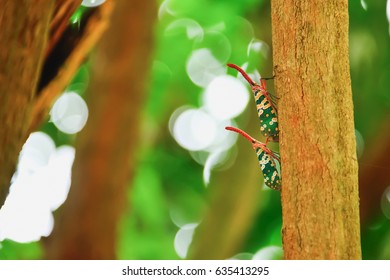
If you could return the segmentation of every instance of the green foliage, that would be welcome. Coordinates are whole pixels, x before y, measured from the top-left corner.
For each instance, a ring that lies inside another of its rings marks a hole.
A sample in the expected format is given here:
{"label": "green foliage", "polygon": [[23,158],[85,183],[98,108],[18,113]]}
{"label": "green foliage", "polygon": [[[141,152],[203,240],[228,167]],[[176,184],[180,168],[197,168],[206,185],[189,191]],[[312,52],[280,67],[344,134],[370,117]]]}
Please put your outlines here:
{"label": "green foliage", "polygon": [[[164,14],[156,24],[156,46],[151,78],[149,97],[146,108],[147,115],[153,118],[156,122],[165,124],[172,111],[180,105],[187,104],[198,105],[200,92],[199,87],[193,84],[186,73],[186,63],[193,50],[204,48],[209,48],[216,57],[223,56],[225,64],[228,59],[237,63],[243,63],[249,60],[246,55],[248,45],[255,35],[249,22],[244,19],[251,10],[260,7],[262,2],[250,0],[242,1],[212,1],[208,0],[196,1],[176,1],[169,1],[169,8],[174,9],[174,15]],[[222,37],[204,36],[203,40],[198,38],[188,39],[184,26],[171,28],[173,24],[179,20],[190,20],[195,22],[203,29],[205,34],[216,32],[221,33]],[[263,58],[257,56],[251,56],[251,62],[257,67]],[[222,38],[228,39],[225,42]],[[207,6],[207,12],[204,11]]]}
{"label": "green foliage", "polygon": [[0,243],[0,260],[26,260],[39,259],[43,256],[41,245],[39,242],[35,242],[23,244],[8,240],[5,240]]}
{"label": "green foliage", "polygon": [[[256,221],[253,225],[253,227],[250,231],[247,242],[245,252],[254,252],[254,249],[262,248],[270,245],[281,246],[282,242],[281,237],[281,225],[282,227],[280,196],[276,195],[264,195],[261,202],[262,207],[259,211],[258,215],[253,219]],[[273,192],[273,190],[269,190],[266,192]],[[258,238],[260,234],[261,238]]]}
{"label": "green foliage", "polygon": [[359,1],[350,1],[350,50],[351,66],[352,86],[354,98],[356,128],[362,133],[364,138],[374,138],[376,135],[383,119],[387,115],[390,108],[390,99],[389,90],[390,82],[388,78],[390,74],[390,70],[388,66],[390,61],[390,47],[389,24],[386,18],[386,5],[385,1],[366,1],[368,5],[366,12],[361,6]]}

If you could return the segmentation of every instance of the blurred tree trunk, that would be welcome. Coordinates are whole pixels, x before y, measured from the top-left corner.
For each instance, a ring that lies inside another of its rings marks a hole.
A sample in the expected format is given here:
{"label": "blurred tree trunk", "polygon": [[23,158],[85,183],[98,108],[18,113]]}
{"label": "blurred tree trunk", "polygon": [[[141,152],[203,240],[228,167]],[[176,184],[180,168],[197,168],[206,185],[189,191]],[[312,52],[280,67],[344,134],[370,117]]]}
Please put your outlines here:
{"label": "blurred tree trunk", "polygon": [[348,38],[348,0],[317,1],[272,0],[273,51],[277,77],[275,81],[276,92],[280,99],[279,106],[280,136],[280,152],[282,160],[282,176],[283,242],[285,259],[361,259],[358,188],[358,172],[354,131],[353,108],[349,69]]}
{"label": "blurred tree trunk", "polygon": [[150,57],[152,49],[153,25],[156,14],[156,4],[154,0],[140,1],[121,0],[116,2],[109,30],[105,34],[92,58],[92,69],[91,82],[87,97],[90,113],[88,122],[84,130],[79,135],[76,147],[76,159],[73,167],[72,186],[67,200],[61,209],[52,234],[48,241],[47,252],[47,259],[114,259],[116,255],[116,247],[117,231],[123,208],[127,198],[126,189],[133,172],[140,118],[139,117],[146,91],[146,80],[150,63]]}
{"label": "blurred tree trunk", "polygon": [[384,192],[390,183],[390,171],[389,173],[390,160],[389,156],[390,152],[390,132],[388,128],[390,127],[390,118],[388,117],[382,121],[382,123],[378,130],[382,132],[366,147],[371,147],[364,154],[360,161],[361,163],[359,171],[359,186],[361,210],[360,215],[362,225],[367,225],[371,220],[374,217],[381,214],[381,197],[383,196]]}
{"label": "blurred tree trunk", "polygon": [[0,0],[0,44],[1,48],[0,55],[0,164],[2,172],[0,178],[0,208],[3,204],[8,193],[11,178],[14,172],[19,153],[27,137],[28,126],[35,93],[40,71],[44,57],[44,52],[48,37],[49,25],[54,7],[54,1],[50,0],[22,1],[4,0]]}
{"label": "blurred tree trunk", "polygon": [[[1,54],[0,80],[1,84],[0,89],[0,126],[2,139],[0,141],[0,161],[4,171],[0,177],[0,206],[4,203],[10,184],[10,179],[15,170],[18,156],[22,146],[29,134],[39,127],[46,118],[52,104],[68,84],[87,54],[100,37],[107,24],[107,18],[111,10],[111,5],[105,4],[93,9],[88,17],[83,19],[82,28],[70,36],[69,31],[73,29],[69,24],[69,19],[80,4],[82,0],[37,1],[35,6],[32,1],[5,1],[0,1],[0,22],[2,29],[0,36],[0,42],[3,46],[7,46]],[[42,80],[46,82],[45,86],[41,88]],[[54,63],[58,69],[50,67]],[[64,57],[64,49],[67,55]]]}

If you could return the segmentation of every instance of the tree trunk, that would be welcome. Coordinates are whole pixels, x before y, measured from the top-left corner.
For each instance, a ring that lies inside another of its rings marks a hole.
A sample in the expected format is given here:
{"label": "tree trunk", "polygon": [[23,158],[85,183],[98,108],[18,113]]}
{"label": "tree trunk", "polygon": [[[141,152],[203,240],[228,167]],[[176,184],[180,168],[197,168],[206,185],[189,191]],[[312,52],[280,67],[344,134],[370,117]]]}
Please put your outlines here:
{"label": "tree trunk", "polygon": [[92,58],[92,68],[91,83],[88,93],[88,99],[90,114],[88,122],[84,130],[80,133],[76,147],[76,159],[73,167],[72,186],[67,200],[61,209],[47,247],[47,259],[114,259],[116,255],[116,244],[118,225],[127,197],[127,187],[133,171],[140,120],[139,115],[141,111],[145,94],[146,79],[150,63],[153,33],[153,25],[156,14],[155,1],[151,0],[143,1],[120,0],[116,2],[110,26]]}
{"label": "tree trunk", "polygon": [[280,130],[280,147],[282,174],[283,243],[285,259],[361,259],[358,190],[358,171],[354,131],[353,108],[349,69],[348,38],[348,0],[301,1],[295,0],[272,0],[273,56],[277,76],[275,82],[276,93],[280,98],[278,107]]}
{"label": "tree trunk", "polygon": [[1,168],[0,185],[0,206],[2,206],[8,193],[11,178],[15,170],[19,153],[26,139],[33,99],[36,89],[38,79],[44,56],[44,51],[48,36],[49,24],[54,7],[54,1],[50,0],[38,0],[34,1],[26,0],[22,1],[6,0],[0,0],[0,44],[1,48],[0,53],[0,164]]}

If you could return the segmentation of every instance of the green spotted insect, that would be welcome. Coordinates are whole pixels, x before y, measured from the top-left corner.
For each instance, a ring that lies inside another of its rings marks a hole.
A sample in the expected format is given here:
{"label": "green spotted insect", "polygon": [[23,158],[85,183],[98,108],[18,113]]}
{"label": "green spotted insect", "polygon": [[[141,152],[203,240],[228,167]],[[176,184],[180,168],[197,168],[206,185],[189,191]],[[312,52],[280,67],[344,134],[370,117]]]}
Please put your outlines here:
{"label": "green spotted insect", "polygon": [[266,89],[266,80],[270,78],[260,78],[260,84],[255,83],[243,69],[238,66],[234,64],[227,64],[228,67],[236,69],[248,82],[251,86],[254,96],[256,104],[258,115],[260,122],[260,131],[266,138],[265,145],[270,140],[274,142],[279,142],[279,131],[278,124],[277,109],[273,101],[272,101],[270,93]]}
{"label": "green spotted insect", "polygon": [[277,171],[275,160],[276,160],[280,163],[280,157],[268,148],[267,148],[265,144],[255,139],[249,135],[245,132],[237,128],[228,126],[224,128],[227,130],[232,131],[240,134],[253,144],[252,146],[256,153],[259,161],[260,167],[262,171],[264,178],[264,183],[272,189],[280,191],[281,189],[281,179],[278,170]]}

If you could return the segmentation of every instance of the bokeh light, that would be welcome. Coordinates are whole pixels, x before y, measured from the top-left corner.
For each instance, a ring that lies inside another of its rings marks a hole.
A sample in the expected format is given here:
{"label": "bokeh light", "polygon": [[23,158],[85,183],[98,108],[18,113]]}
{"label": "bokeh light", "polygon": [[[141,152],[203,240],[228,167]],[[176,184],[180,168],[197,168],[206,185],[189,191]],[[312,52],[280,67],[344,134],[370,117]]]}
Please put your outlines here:
{"label": "bokeh light", "polygon": [[214,140],[207,149],[207,151],[212,152],[224,151],[229,149],[235,144],[238,137],[238,135],[234,133],[228,133],[230,132],[225,129],[226,126],[236,126],[236,123],[232,121],[228,120],[217,120],[216,118],[217,124],[217,135],[214,139]]}
{"label": "bokeh light", "polygon": [[0,211],[0,240],[8,239],[23,243],[28,242],[37,241],[43,236],[47,236],[52,232],[54,222],[52,212],[58,208],[65,200],[69,191],[71,180],[71,168],[75,154],[74,148],[69,146],[63,146],[56,149],[53,140],[47,135],[41,132],[36,132],[31,134],[22,149],[19,160],[19,163],[10,188],[10,192],[3,206]]}
{"label": "bokeh light", "polygon": [[[387,0],[386,9],[386,14],[389,24],[390,24],[390,0]],[[390,34],[390,26],[389,27],[389,36]]]}
{"label": "bokeh light", "polygon": [[[176,205],[171,207],[170,206],[169,212],[170,218],[173,223],[179,228],[181,228],[188,224],[198,224],[202,221],[199,217],[199,213],[198,212],[188,211],[183,211],[183,206]],[[187,207],[188,205],[184,206]]]}
{"label": "bokeh light", "polygon": [[214,57],[221,63],[225,64],[231,55],[232,49],[230,42],[226,36],[222,33],[216,30],[219,29],[224,29],[224,24],[215,25],[214,30],[205,32],[202,40],[196,40],[194,43],[194,50],[206,49],[210,51],[213,57]]}
{"label": "bokeh light", "polygon": [[230,119],[234,118],[239,115],[243,112],[247,105],[249,100],[249,96],[247,88],[237,79],[233,77],[226,75],[222,75],[224,76],[219,76],[212,80],[212,81],[207,87],[204,93],[203,98],[203,103],[208,112],[218,119],[223,120]]}
{"label": "bokeh light", "polygon": [[356,129],[355,129],[356,147],[357,152],[357,156],[359,159],[363,155],[365,143],[364,144],[364,139],[361,133]]}
{"label": "bokeh light", "polygon": [[194,4],[195,6],[197,5],[193,2],[178,0],[166,0],[165,3],[166,10],[170,12],[173,16],[178,17],[185,17],[189,15],[193,15],[193,11],[192,10]]}
{"label": "bokeh light", "polygon": [[158,12],[158,19],[160,20],[166,15],[175,15],[172,13],[174,12],[170,10],[167,4],[168,4],[169,0],[166,0],[162,2],[159,7]]}
{"label": "bokeh light", "polygon": [[73,92],[66,92],[57,99],[50,112],[51,120],[58,129],[65,133],[70,134],[74,134],[80,131],[85,125],[88,118],[88,108],[85,102],[77,93]]}
{"label": "bokeh light", "polygon": [[43,236],[47,236],[51,233],[53,226],[53,219],[51,211],[39,204],[39,202],[34,200],[35,192],[29,189],[28,187],[18,186],[19,191],[14,191],[9,194],[5,203],[0,212],[0,241],[7,239],[22,243],[37,241]]}
{"label": "bokeh light", "polygon": [[255,253],[252,259],[255,260],[278,260],[283,258],[283,251],[281,247],[277,246],[268,246],[261,249]]}
{"label": "bokeh light", "polygon": [[382,195],[381,202],[381,206],[382,212],[387,219],[390,219],[390,186],[386,188]]}
{"label": "bokeh light", "polygon": [[241,253],[239,253],[228,259],[231,260],[251,260],[253,256],[253,254],[245,252]]}
{"label": "bokeh light", "polygon": [[166,27],[165,32],[164,34],[168,36],[173,36],[179,34],[183,32],[186,34],[187,38],[191,40],[192,39],[202,40],[204,32],[203,33],[203,29],[199,24],[199,23],[192,19],[185,18],[181,18],[176,20],[172,22]]}
{"label": "bokeh light", "polygon": [[33,132],[29,137],[24,145],[19,157],[18,169],[18,173],[25,172],[29,174],[33,173],[37,171],[41,168],[47,165],[51,156],[55,150],[55,144],[53,140],[46,134],[42,132]]}
{"label": "bokeh light", "polygon": [[197,109],[186,107],[181,107],[172,114],[169,124],[170,132],[177,142],[184,148],[190,151],[191,156],[195,161],[204,166],[203,175],[203,180],[206,185],[210,182],[211,170],[227,159],[227,150],[236,143],[237,136],[236,134],[230,133],[224,129],[224,127],[233,125],[230,120],[218,120],[212,115],[208,113],[203,108]]}
{"label": "bokeh light", "polygon": [[226,151],[215,151],[217,152],[210,153],[204,165],[203,176],[203,180],[206,186],[208,185],[210,181],[211,171],[214,167],[218,165],[219,163],[225,159],[226,159],[227,153]]}
{"label": "bokeh light", "polygon": [[254,29],[252,23],[247,19],[241,16],[236,16],[232,18],[229,18],[226,28],[225,33],[228,33],[230,29],[240,36],[242,39],[238,42],[233,43],[234,47],[234,49],[237,49],[237,45],[234,43],[245,44],[246,44],[252,40],[254,36]]}
{"label": "bokeh light", "polygon": [[206,150],[202,150],[198,151],[189,151],[189,153],[194,161],[201,165],[205,165],[206,162],[209,156],[209,152]]}
{"label": "bokeh light", "polygon": [[44,174],[41,174],[46,178],[42,186],[44,190],[45,195],[48,206],[53,212],[55,210],[64,203],[68,195],[71,184],[71,170],[72,166],[75,156],[75,151],[74,147],[68,146],[61,146],[56,149],[55,153],[51,156],[50,160]]}
{"label": "bokeh light", "polygon": [[260,56],[264,57],[262,58],[266,58],[269,56],[270,48],[268,44],[261,40],[256,39],[252,39],[248,46],[247,51],[248,61],[254,61],[257,63],[261,58]]}
{"label": "bokeh light", "polygon": [[360,2],[363,9],[366,10],[367,10],[367,2],[366,4],[365,0],[361,0]]}
{"label": "bokeh light", "polygon": [[100,5],[104,3],[107,0],[83,0],[81,4],[82,6],[89,7],[95,7]]}
{"label": "bokeh light", "polygon": [[190,244],[191,244],[193,238],[194,232],[198,225],[198,223],[192,223],[184,225],[180,228],[175,237],[174,242],[174,247],[176,252],[180,258],[186,258]]}
{"label": "bokeh light", "polygon": [[192,151],[201,150],[207,148],[214,140],[216,136],[217,124],[214,118],[209,114],[203,110],[199,109],[188,109],[180,114],[174,122],[173,131],[173,135],[175,139],[182,147]]}
{"label": "bokeh light", "polygon": [[189,77],[193,83],[201,87],[206,87],[212,80],[218,76],[225,74],[227,70],[225,65],[224,65],[218,60],[217,60],[209,49],[203,48],[205,49],[200,49],[193,51],[188,60],[186,64],[186,70]]}

